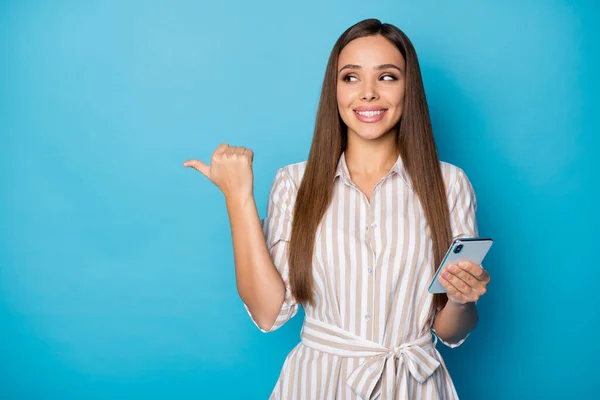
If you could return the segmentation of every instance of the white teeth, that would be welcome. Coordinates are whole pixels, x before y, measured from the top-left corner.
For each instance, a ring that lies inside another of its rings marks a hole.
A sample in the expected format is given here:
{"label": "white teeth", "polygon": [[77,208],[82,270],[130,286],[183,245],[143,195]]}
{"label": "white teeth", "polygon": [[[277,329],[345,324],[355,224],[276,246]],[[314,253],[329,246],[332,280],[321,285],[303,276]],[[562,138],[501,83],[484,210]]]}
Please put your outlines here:
{"label": "white teeth", "polygon": [[357,111],[358,114],[362,116],[371,117],[382,114],[385,110],[380,110],[378,111]]}

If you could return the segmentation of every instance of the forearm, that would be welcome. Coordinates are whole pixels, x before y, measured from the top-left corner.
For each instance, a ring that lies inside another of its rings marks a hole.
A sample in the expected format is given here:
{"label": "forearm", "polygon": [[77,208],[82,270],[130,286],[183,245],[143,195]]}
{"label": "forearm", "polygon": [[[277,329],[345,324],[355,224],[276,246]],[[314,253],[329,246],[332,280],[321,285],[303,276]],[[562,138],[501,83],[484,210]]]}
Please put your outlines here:
{"label": "forearm", "polygon": [[463,305],[458,305],[450,301],[448,301],[445,307],[437,313],[434,323],[434,328],[441,339],[449,343],[457,343],[476,327],[478,319],[478,312],[474,302],[470,302]]}
{"label": "forearm", "polygon": [[234,254],[237,290],[242,300],[249,309],[256,322],[263,328],[270,328],[276,319],[284,299],[285,293],[285,285],[270,256],[261,226],[254,198],[251,196],[243,199],[239,198],[227,199],[226,203],[230,221]]}

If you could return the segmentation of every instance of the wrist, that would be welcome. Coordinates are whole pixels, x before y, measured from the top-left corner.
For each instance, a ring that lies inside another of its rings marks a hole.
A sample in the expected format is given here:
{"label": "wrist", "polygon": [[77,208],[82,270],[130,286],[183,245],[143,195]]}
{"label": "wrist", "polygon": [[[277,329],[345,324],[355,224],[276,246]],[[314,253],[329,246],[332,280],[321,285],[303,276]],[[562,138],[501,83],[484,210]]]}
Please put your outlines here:
{"label": "wrist", "polygon": [[253,202],[254,198],[252,193],[248,194],[240,194],[226,195],[225,198],[227,207],[245,207]]}
{"label": "wrist", "polygon": [[448,299],[447,306],[454,309],[458,311],[466,311],[471,308],[475,308],[476,302],[472,302],[462,303],[455,302],[450,299]]}

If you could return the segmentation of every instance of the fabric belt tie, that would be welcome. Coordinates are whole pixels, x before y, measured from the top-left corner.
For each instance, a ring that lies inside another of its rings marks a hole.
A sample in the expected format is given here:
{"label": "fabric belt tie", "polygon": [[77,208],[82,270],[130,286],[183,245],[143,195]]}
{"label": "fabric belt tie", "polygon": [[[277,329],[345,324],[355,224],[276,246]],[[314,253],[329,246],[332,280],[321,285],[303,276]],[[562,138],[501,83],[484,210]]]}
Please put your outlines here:
{"label": "fabric belt tie", "polygon": [[[426,335],[415,340],[392,348],[387,348],[380,344],[368,340],[337,327],[306,316],[301,333],[301,340],[303,344],[313,349],[341,357],[366,358],[363,362],[354,369],[346,378],[346,382],[362,400],[371,400],[376,394],[374,390],[377,384],[381,380],[381,393],[385,394],[384,399],[403,398],[408,398],[408,374],[412,375],[419,383],[425,382],[441,364],[426,351],[436,347],[437,337],[430,332]],[[399,363],[396,369],[396,357]]]}

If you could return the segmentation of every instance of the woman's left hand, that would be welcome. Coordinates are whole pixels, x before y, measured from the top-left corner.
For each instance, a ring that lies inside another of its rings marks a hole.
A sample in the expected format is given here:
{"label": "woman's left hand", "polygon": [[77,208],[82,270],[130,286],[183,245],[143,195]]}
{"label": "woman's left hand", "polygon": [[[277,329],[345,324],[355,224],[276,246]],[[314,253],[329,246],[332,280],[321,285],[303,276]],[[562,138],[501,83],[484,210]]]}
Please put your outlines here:
{"label": "woman's left hand", "polygon": [[476,302],[486,293],[488,285],[491,279],[489,274],[479,265],[464,261],[457,264],[459,265],[452,264],[445,268],[439,276],[440,283],[446,288],[447,292],[448,300],[458,305],[463,305],[472,302]]}

